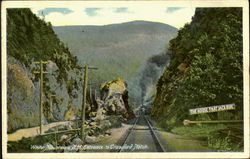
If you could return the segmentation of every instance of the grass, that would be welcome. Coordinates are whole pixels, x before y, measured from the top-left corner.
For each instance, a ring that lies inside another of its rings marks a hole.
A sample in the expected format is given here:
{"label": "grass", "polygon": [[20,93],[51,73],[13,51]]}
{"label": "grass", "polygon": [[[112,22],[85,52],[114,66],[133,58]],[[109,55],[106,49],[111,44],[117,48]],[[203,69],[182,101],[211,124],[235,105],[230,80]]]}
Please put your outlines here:
{"label": "grass", "polygon": [[196,138],[202,137],[206,137],[212,132],[220,130],[227,128],[227,126],[222,124],[218,124],[214,125],[210,124],[211,125],[199,125],[187,126],[183,126],[175,127],[171,130],[173,133],[185,136],[188,136]]}
{"label": "grass", "polygon": [[43,145],[45,143],[50,143],[55,141],[55,136],[53,135],[50,135],[46,136],[40,136],[28,138],[23,138],[22,140],[15,142],[8,142],[7,145],[7,149],[8,153],[15,152],[15,153],[22,152],[41,152],[41,150],[32,149],[31,146],[34,145]]}
{"label": "grass", "polygon": [[206,141],[206,145],[219,151],[243,151],[243,138],[243,134],[237,136],[242,137],[242,138],[235,138],[235,134],[239,133],[241,131],[239,130],[235,130],[224,124],[206,124],[202,125],[183,126],[175,127],[170,131],[176,134],[201,140]]}

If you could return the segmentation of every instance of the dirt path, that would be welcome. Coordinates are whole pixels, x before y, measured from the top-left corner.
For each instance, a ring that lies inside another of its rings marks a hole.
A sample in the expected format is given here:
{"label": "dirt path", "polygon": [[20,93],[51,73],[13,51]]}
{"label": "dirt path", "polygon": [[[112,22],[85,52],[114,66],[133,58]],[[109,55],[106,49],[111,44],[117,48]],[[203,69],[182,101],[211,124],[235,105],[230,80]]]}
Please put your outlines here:
{"label": "dirt path", "polygon": [[[20,129],[15,132],[11,134],[8,134],[8,141],[17,141],[22,139],[23,138],[34,137],[40,135],[40,134],[39,130],[40,132],[39,126],[35,127],[22,129]],[[48,124],[43,126],[43,132],[44,132],[50,129],[51,128],[58,126],[65,125],[67,125],[73,122],[71,121],[65,121],[61,122],[56,122]]]}

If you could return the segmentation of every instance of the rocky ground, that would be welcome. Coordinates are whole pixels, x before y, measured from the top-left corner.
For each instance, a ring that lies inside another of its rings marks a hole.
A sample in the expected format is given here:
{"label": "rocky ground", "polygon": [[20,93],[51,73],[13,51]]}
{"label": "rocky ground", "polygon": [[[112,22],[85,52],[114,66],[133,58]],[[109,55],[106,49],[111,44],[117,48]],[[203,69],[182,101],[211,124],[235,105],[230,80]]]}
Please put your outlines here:
{"label": "rocky ground", "polygon": [[[97,151],[104,152],[102,151],[108,152],[112,150],[112,148],[97,148],[103,146],[111,146],[117,144],[119,144],[119,140],[125,135],[132,126],[131,121],[124,123],[120,122],[120,126],[116,125],[112,125],[113,127],[106,130],[100,131],[98,133],[97,129],[94,134],[88,133],[83,141],[79,132],[80,131],[75,131],[64,133],[53,134],[45,135],[40,136],[40,135],[29,137],[26,136],[19,140],[13,141],[13,136],[8,142],[8,152],[76,152]],[[53,132],[56,130],[61,131],[70,128],[64,125],[60,125],[49,129],[45,133]],[[72,127],[74,129],[76,124],[73,124]],[[29,128],[26,132],[31,130]]]}
{"label": "rocky ground", "polygon": [[[81,124],[81,120],[79,119],[72,121],[57,122],[44,125],[43,129],[44,135],[39,135],[39,127],[21,129],[13,133],[8,135],[8,152],[111,152],[116,152],[119,146],[133,124],[135,116],[131,108],[128,104],[128,98],[127,85],[125,81],[121,79],[117,79],[103,84],[101,87],[101,96],[95,98],[95,102],[93,105],[89,104],[86,113],[87,114],[85,124],[85,139],[83,140],[80,132]],[[174,134],[158,129],[157,133],[164,146],[167,151],[209,151],[212,150],[203,145],[200,141]],[[142,129],[137,136],[135,134],[133,140],[140,144],[142,141],[147,143],[148,139],[146,138],[151,134],[145,134]]]}
{"label": "rocky ground", "polygon": [[81,123],[80,115],[78,118],[74,118],[74,121],[56,122],[44,125],[43,128],[43,135],[40,135],[39,126],[31,128],[21,129],[11,134],[8,134],[8,151],[14,152],[21,151],[33,151],[37,152],[44,151],[81,151],[75,148],[72,150],[58,149],[53,149],[56,147],[71,147],[75,145],[80,145],[82,146],[90,144],[95,144],[112,135],[112,140],[117,140],[122,134],[124,128],[124,132],[129,126],[125,124],[134,117],[134,113],[128,103],[128,96],[127,85],[125,81],[121,79],[116,80],[104,83],[101,86],[100,91],[101,96],[95,98],[93,103],[88,103],[86,110],[85,133],[85,139],[83,141],[79,130],[81,129]]}

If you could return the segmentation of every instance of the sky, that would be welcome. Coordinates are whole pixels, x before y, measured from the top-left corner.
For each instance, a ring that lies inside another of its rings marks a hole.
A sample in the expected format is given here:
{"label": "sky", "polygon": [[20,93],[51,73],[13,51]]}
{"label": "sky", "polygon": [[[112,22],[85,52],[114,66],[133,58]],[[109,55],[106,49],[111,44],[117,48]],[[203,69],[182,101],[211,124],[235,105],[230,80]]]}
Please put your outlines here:
{"label": "sky", "polygon": [[108,6],[102,7],[99,6],[95,7],[91,6],[92,7],[85,7],[77,6],[65,8],[43,8],[41,7],[31,8],[32,12],[41,18],[45,18],[45,21],[50,22],[54,26],[80,25],[103,25],[114,24],[132,21],[137,20],[141,20],[157,22],[168,24],[173,26],[177,28],[180,28],[184,26],[184,24],[190,22],[193,15],[195,11],[195,8],[185,7],[169,7],[160,5],[156,6],[143,5],[139,6],[135,6],[129,5],[131,6],[112,7]]}

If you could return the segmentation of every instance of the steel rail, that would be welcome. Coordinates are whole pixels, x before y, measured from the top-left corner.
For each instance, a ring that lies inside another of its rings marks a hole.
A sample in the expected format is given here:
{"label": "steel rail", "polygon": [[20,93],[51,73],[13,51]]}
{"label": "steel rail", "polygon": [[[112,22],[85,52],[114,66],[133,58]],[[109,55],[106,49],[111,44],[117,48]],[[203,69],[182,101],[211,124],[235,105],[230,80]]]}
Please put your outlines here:
{"label": "steel rail", "polygon": [[[137,123],[139,118],[140,118],[140,116],[136,118],[135,122],[132,127],[127,134],[127,137],[126,135],[124,142],[120,145],[123,145],[120,147],[124,147],[122,146],[125,144],[129,137],[131,133],[134,129],[134,127],[135,127]],[[122,148],[118,150],[118,152],[122,152]]]}
{"label": "steel rail", "polygon": [[[130,130],[127,134],[127,136],[126,136],[124,141],[121,145],[121,147],[124,147],[123,146],[127,141],[133,130],[138,130],[136,129],[135,128],[135,127],[139,119],[139,118],[143,117],[143,118],[146,122],[149,128],[149,130],[151,134],[157,149],[158,149],[158,152],[166,152],[165,148],[164,148],[159,139],[154,131],[155,130],[152,126],[149,120],[143,115],[142,115],[138,117],[137,117],[135,122]],[[122,152],[123,149],[122,148],[120,150],[119,148],[118,152]],[[147,130],[146,128],[145,130]]]}
{"label": "steel rail", "polygon": [[154,129],[150,123],[150,121],[144,116],[143,116],[146,121],[148,125],[152,136],[159,151],[160,152],[166,152],[165,148],[164,148],[159,139],[154,131]]}

